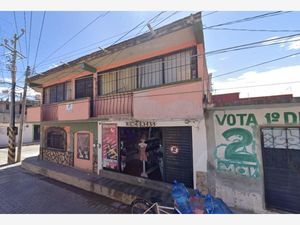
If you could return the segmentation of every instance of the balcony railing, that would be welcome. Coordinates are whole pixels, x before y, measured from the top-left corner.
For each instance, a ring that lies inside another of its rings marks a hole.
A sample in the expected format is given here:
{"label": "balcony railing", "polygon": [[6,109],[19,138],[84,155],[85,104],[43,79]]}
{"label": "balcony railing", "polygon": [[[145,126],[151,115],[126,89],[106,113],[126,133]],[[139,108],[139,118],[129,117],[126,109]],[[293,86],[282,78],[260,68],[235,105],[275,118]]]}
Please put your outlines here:
{"label": "balcony railing", "polygon": [[133,93],[119,93],[121,94],[116,94],[108,96],[99,96],[95,99],[94,104],[94,115],[95,117],[120,115],[132,116],[133,97]]}
{"label": "balcony railing", "polygon": [[58,104],[45,104],[47,105],[42,105],[41,108],[41,120],[44,121],[49,121],[58,120]]}

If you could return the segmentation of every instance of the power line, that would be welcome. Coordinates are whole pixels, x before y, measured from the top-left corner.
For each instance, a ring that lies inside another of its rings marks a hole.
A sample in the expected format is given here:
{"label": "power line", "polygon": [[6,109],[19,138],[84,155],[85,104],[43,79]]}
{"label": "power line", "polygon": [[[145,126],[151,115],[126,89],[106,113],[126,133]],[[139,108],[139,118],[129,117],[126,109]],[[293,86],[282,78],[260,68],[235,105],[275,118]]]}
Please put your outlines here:
{"label": "power line", "polygon": [[105,17],[109,12],[109,11],[105,13],[98,16],[90,22],[79,31],[75,34],[69,39],[65,42],[59,47],[50,54],[44,59],[39,62],[37,66],[38,66],[43,62],[49,58],[65,46],[81,33],[91,25],[99,19]]}
{"label": "power line", "polygon": [[299,52],[292,54],[281,57],[266,61],[260,63],[245,67],[235,70],[221,74],[214,76],[211,77],[214,78],[224,76],[235,73],[241,71],[249,69],[255,67],[270,63],[284,59],[299,55],[300,55],[300,52]]}
{"label": "power line", "polygon": [[[257,16],[245,18],[239,20],[228,22],[225,24],[230,23],[236,23],[237,21],[241,22],[239,21],[247,21],[251,20],[265,17],[270,16],[278,15],[283,13],[287,13],[288,12],[277,11],[279,12],[274,12],[262,14]],[[161,23],[168,19],[169,18],[173,16],[177,13],[179,12],[175,12],[173,13],[160,21],[156,24],[153,26],[156,27]],[[215,26],[219,26],[222,24],[218,24],[216,25],[215,25],[208,27],[202,29],[210,29],[210,28]],[[94,49],[89,49],[91,50],[87,50],[90,51]],[[212,13],[214,13],[218,12],[216,11],[214,12]],[[142,29],[145,29],[143,28],[147,25],[145,25]],[[42,65],[41,63],[38,65]],[[208,15],[207,13],[206,15]],[[75,52],[74,50],[73,52]],[[53,61],[54,63],[54,60]]]}
{"label": "power line", "polygon": [[208,13],[204,15],[202,15],[202,18],[216,13],[219,11],[214,11],[209,13]]}
{"label": "power line", "polygon": [[285,82],[273,83],[257,85],[243,86],[239,86],[227,88],[214,89],[215,91],[218,90],[226,90],[233,89],[248,88],[260,87],[269,86],[280,85],[289,84],[300,83],[300,81],[293,81],[291,82]]}
{"label": "power line", "polygon": [[33,70],[32,68],[33,72],[35,69],[36,62],[38,54],[40,43],[42,35],[44,24],[45,19],[46,11],[44,11],[43,16],[42,23],[41,25],[39,37],[36,51],[35,58],[33,66]]}
{"label": "power line", "polygon": [[300,32],[300,30],[285,30],[283,29],[284,30],[277,29],[279,30],[275,29],[253,29],[237,28],[224,28],[226,27],[218,28],[208,28],[208,27],[205,29],[212,30],[217,30],[234,31],[240,31],[257,32]]}
{"label": "power line", "polygon": [[[15,11],[13,13],[15,27],[16,29],[17,37],[19,35],[18,32],[18,24],[17,23]],[[23,58],[21,58],[22,66],[23,66],[23,70],[25,70],[24,61],[23,63]],[[19,47],[21,54],[22,52],[22,50],[20,42],[18,42]]]}
{"label": "power line", "polygon": [[25,48],[27,59],[27,67],[29,63],[28,58],[29,57],[28,54],[27,39],[27,30],[26,17],[26,13],[24,10],[24,20],[25,34]]}
{"label": "power line", "polygon": [[170,15],[168,16],[164,19],[159,22],[153,26],[154,28],[158,26],[160,24],[168,19],[178,13],[180,12],[176,11],[174,12]]}
{"label": "power line", "polygon": [[255,16],[245,18],[236,20],[223,23],[210,26],[202,28],[205,29],[209,29],[221,26],[234,24],[239,23],[246,22],[254,20],[268,17],[275,16],[291,12],[289,11],[284,11],[286,12],[280,11],[275,11],[277,12],[273,12],[262,14]]}
{"label": "power line", "polygon": [[32,12],[31,10],[30,17],[29,32],[29,36],[28,51],[28,56],[27,54],[28,64],[30,61],[30,55],[31,41],[31,35],[32,21]]}

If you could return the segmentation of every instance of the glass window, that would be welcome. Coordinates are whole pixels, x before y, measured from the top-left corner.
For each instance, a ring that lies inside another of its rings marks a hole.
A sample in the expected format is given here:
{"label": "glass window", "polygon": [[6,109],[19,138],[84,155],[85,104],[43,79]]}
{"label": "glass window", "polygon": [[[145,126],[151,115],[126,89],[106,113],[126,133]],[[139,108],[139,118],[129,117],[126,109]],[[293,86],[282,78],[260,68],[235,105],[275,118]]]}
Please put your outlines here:
{"label": "glass window", "polygon": [[75,96],[76,100],[78,98],[89,97],[93,97],[93,76],[88,76],[88,77],[77,79],[75,82]]}
{"label": "glass window", "polygon": [[136,89],[137,80],[136,73],[136,66],[131,66],[133,67],[130,67],[116,71],[118,72],[117,77],[117,92],[124,92]]}
{"label": "glass window", "polygon": [[60,150],[65,150],[66,148],[66,133],[62,128],[58,128],[52,127],[46,130],[46,147],[49,148]]}
{"label": "glass window", "polygon": [[165,83],[169,83],[191,79],[191,62],[192,50],[188,50],[188,51],[181,52],[164,57],[165,73]]}
{"label": "glass window", "polygon": [[151,60],[153,61],[143,63],[138,65],[138,70],[139,78],[138,76],[139,82],[139,88],[142,88],[155,86],[163,84],[163,68],[162,59],[157,59],[155,60]]}
{"label": "glass window", "polygon": [[116,71],[112,71],[112,72],[105,73],[100,75],[99,79],[100,83],[100,87],[99,91],[100,95],[102,95],[116,93],[116,81],[117,73]]}

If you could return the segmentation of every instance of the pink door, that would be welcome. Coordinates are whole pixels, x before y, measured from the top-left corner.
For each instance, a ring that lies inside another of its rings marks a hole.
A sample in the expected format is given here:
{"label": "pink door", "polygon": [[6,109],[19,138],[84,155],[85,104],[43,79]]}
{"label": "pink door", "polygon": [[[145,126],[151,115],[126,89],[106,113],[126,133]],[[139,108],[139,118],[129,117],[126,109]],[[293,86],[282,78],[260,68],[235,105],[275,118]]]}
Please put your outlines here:
{"label": "pink door", "polygon": [[74,150],[75,148],[74,155],[74,166],[77,168],[89,171],[93,171],[93,137],[92,133],[83,131],[79,131],[81,132],[76,132],[74,136]]}

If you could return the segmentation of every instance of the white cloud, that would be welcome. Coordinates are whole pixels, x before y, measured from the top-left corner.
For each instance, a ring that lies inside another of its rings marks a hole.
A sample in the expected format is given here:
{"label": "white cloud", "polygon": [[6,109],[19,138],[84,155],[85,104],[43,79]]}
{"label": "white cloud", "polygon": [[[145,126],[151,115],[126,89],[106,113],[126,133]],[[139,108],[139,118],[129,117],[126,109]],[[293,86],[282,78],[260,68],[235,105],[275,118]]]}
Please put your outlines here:
{"label": "white cloud", "polygon": [[217,70],[213,68],[208,68],[208,73],[212,73],[212,74],[216,72]]}
{"label": "white cloud", "polygon": [[[264,96],[286,94],[292,94],[295,96],[300,96],[300,66],[291,66],[287,67],[283,67],[262,72],[257,72],[255,71],[247,72],[238,77],[234,78],[229,78],[224,81],[213,80],[213,89],[217,91],[213,94],[219,94],[236,92],[240,92],[240,97],[251,97]],[[273,85],[265,86],[258,86],[261,85],[279,83],[288,83],[288,84]],[[245,86],[250,86],[252,87],[242,88]]]}
{"label": "white cloud", "polygon": [[272,37],[265,39],[267,41],[261,44],[263,45],[267,45],[275,43],[282,43],[279,46],[279,47],[284,48],[288,49],[286,50],[291,50],[300,49],[300,36],[291,37],[289,38],[285,38],[277,40],[271,40],[279,37],[277,36],[273,36],[275,37]]}

